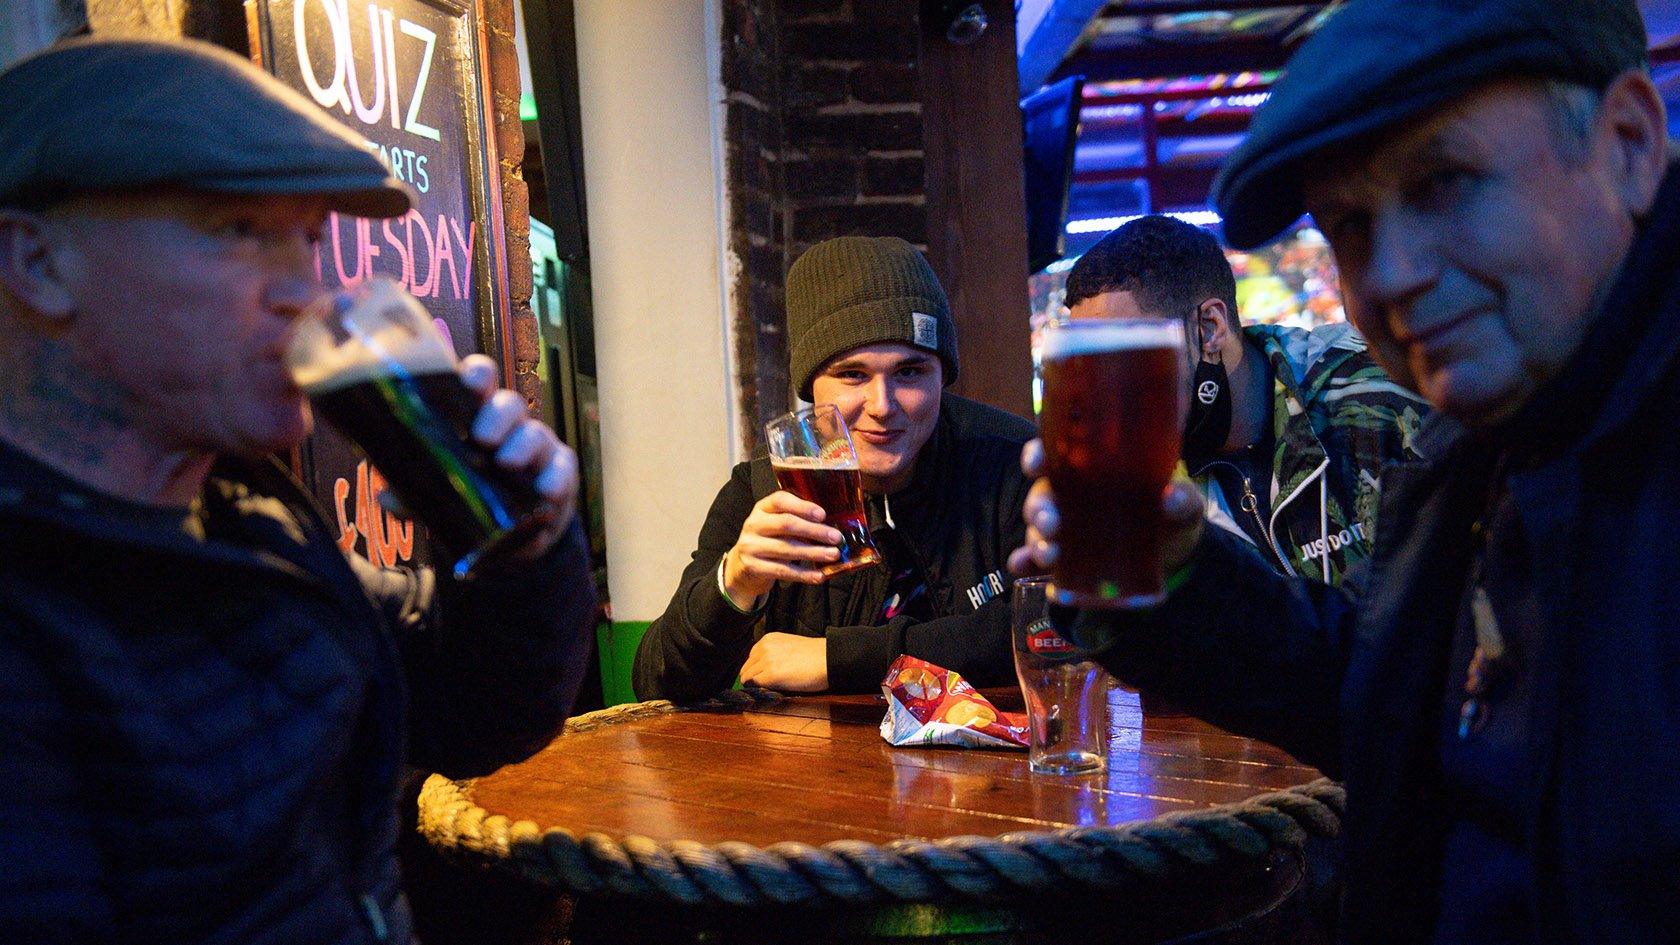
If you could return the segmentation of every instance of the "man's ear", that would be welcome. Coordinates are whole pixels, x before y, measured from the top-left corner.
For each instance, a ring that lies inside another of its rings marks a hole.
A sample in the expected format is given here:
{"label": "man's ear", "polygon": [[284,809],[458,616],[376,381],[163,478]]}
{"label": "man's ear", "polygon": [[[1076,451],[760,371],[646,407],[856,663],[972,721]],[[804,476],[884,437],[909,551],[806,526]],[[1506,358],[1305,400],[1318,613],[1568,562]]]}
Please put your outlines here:
{"label": "man's ear", "polygon": [[1608,164],[1618,196],[1631,216],[1640,217],[1649,212],[1667,169],[1669,155],[1665,107],[1646,70],[1635,68],[1618,75],[1604,90],[1598,120],[1600,134],[1608,136]]}
{"label": "man's ear", "polygon": [[[1210,298],[1203,301],[1197,310],[1196,317],[1197,323],[1200,327],[1200,349],[1197,353],[1198,360],[1206,360],[1220,357],[1231,337],[1231,333],[1228,310],[1224,301],[1217,298]],[[1192,337],[1191,342],[1195,343],[1196,339]]]}
{"label": "man's ear", "polygon": [[11,209],[0,209],[0,291],[13,306],[51,323],[66,323],[74,313],[74,299],[54,259],[48,224],[37,214]]}

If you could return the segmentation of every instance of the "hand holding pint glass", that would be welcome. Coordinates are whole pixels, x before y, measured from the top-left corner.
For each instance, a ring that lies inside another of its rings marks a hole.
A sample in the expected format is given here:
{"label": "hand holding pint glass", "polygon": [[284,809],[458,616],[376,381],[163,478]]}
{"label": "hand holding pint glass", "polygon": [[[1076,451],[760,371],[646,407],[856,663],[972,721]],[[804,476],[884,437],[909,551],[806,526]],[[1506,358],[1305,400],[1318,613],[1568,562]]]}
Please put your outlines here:
{"label": "hand holding pint glass", "polygon": [[569,523],[576,486],[576,460],[547,427],[525,416],[523,401],[507,390],[490,397],[465,382],[453,350],[420,303],[389,279],[376,278],[332,295],[304,318],[286,356],[289,369],[317,412],[357,446],[384,477],[397,498],[426,525],[438,547],[453,557],[446,563],[457,577],[469,576],[480,563],[525,548]]}
{"label": "hand holding pint glass", "polygon": [[881,562],[880,555],[869,535],[858,460],[843,418],[835,407],[824,404],[792,412],[766,425],[772,465],[779,487],[823,508],[825,521],[841,533],[836,559],[821,568],[825,577]]}
{"label": "hand holding pint glass", "polygon": [[743,609],[781,580],[816,585],[839,573],[879,563],[881,557],[868,532],[858,460],[843,419],[833,406],[824,404],[791,412],[767,424],[766,431],[771,462],[780,490],[759,501],[743,525],[738,540],[725,557],[723,582],[731,598]]}
{"label": "hand holding pint glass", "polygon": [[1050,597],[1058,603],[1086,608],[1126,609],[1151,606],[1165,599],[1161,547],[1164,539],[1163,500],[1178,458],[1184,413],[1185,339],[1182,324],[1171,319],[1080,320],[1048,327],[1042,351],[1044,398],[1042,417],[1043,469],[1055,494],[1058,552],[1050,563],[1053,580]]}

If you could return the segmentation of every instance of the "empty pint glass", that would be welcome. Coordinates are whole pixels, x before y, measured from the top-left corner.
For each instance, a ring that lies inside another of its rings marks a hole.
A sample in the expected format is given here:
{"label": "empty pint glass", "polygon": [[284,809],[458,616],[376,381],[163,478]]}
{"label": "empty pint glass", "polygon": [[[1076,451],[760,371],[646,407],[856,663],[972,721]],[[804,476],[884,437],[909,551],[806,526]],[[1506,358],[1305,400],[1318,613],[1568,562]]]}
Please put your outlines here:
{"label": "empty pint glass", "polygon": [[529,476],[497,466],[492,450],[476,443],[469,432],[483,400],[460,379],[453,349],[422,305],[393,281],[377,277],[332,295],[303,321],[287,355],[289,370],[316,410],[364,453],[402,503],[423,522],[456,576],[464,576],[498,549],[516,547],[547,521],[538,511],[539,497]]}
{"label": "empty pint glass", "polygon": [[824,509],[824,522],[842,534],[838,559],[820,568],[825,577],[881,562],[881,557],[868,532],[858,460],[844,422],[836,408],[825,404],[795,411],[768,423],[766,430],[771,461],[778,484],[783,489]]}
{"label": "empty pint glass", "polygon": [[1186,404],[1184,330],[1178,321],[1150,319],[1071,321],[1047,327],[1041,352],[1044,390],[1041,426],[1047,472],[1059,510],[1058,555],[1053,567],[1053,597],[1058,603],[1089,608],[1130,608],[1151,606],[1164,599],[1160,546],[1163,527],[1163,499],[1177,461]]}
{"label": "empty pint glass", "polygon": [[1032,771],[1067,775],[1103,769],[1107,750],[1107,694],[1111,684],[1109,674],[1057,633],[1048,617],[1047,578],[1035,577],[1015,580],[1013,600],[1013,641],[1014,661],[1027,712],[1029,727],[1029,764]]}

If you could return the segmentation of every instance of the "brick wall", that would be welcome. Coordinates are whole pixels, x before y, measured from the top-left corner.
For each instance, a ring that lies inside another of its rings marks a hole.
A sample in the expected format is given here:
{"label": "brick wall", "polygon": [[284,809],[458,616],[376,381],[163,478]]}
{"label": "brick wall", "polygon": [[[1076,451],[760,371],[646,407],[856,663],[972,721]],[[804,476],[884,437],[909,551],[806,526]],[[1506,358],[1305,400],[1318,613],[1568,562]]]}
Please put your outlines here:
{"label": "brick wall", "polygon": [[760,440],[763,421],[786,409],[788,380],[782,276],[786,249],[783,218],[785,188],[782,117],[781,57],[778,0],[723,0],[721,74],[726,96],[726,168],[730,218],[729,251],[738,265],[731,275],[733,331],[732,364],[739,400],[743,446],[750,450]]}
{"label": "brick wall", "polygon": [[519,0],[479,0],[487,30],[488,61],[486,65],[491,79],[491,104],[485,121],[497,144],[500,172],[500,187],[505,225],[504,241],[508,270],[509,314],[504,329],[510,334],[513,354],[514,387],[534,409],[543,391],[538,372],[543,350],[535,315],[530,305],[534,276],[530,260],[530,195],[521,171],[526,145],[519,103],[521,93],[515,27],[514,5]]}
{"label": "brick wall", "polygon": [[896,235],[926,249],[927,233],[922,108],[917,82],[918,6],[909,0],[723,0],[722,76],[726,97],[727,180],[731,218],[730,248],[740,265],[733,277],[734,354],[745,448],[759,444],[763,422],[788,409],[790,401],[783,288],[786,269],[807,247],[830,237],[849,234]]}

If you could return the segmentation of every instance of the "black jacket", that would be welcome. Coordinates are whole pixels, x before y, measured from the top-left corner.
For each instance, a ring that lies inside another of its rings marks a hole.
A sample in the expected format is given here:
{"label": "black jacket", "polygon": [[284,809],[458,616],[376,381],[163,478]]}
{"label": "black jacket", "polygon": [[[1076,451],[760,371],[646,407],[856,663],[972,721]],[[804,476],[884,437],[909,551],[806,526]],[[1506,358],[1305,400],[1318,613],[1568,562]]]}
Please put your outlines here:
{"label": "black jacket", "polygon": [[1021,511],[1029,483],[1019,469],[1020,447],[1037,433],[1029,420],[945,392],[935,432],[917,459],[911,482],[879,505],[918,560],[938,618],[917,624],[902,615],[883,626],[871,626],[887,594],[888,577],[880,567],[844,573],[819,586],[778,584],[761,610],[742,615],[724,598],[717,584],[718,563],[733,545],[755,502],[778,488],[766,457],[737,465],[708,512],[698,546],[665,613],[651,624],[635,656],[633,683],[639,698],[699,699],[729,687],[757,637],[775,631],[827,637],[829,687],[834,692],[862,692],[878,686],[895,657],[906,652],[961,673],[977,685],[1004,685],[1013,681],[1008,580],[1004,570],[1008,553],[1025,539]]}
{"label": "black jacket", "polygon": [[[1579,352],[1496,441],[1512,449],[1506,485],[1520,520],[1544,624],[1535,633],[1530,747],[1540,760],[1532,781],[1512,784],[1534,875],[1529,897],[1543,942],[1673,943],[1680,930],[1680,549],[1674,538],[1680,527],[1680,176],[1671,171],[1652,215]],[[1206,529],[1187,582],[1161,609],[1139,616],[1081,614],[1070,631],[1120,677],[1228,728],[1273,742],[1348,784],[1342,938],[1355,943],[1428,943],[1435,925],[1445,834],[1453,818],[1438,765],[1447,688],[1448,660],[1473,555],[1472,524],[1487,505],[1493,445],[1439,414],[1425,423],[1416,449],[1429,460],[1390,466],[1384,471],[1374,557],[1339,590],[1313,581],[1280,578],[1221,529]]]}
{"label": "black jacket", "polygon": [[343,554],[302,490],[277,466],[220,467],[203,494],[204,541],[83,488],[0,446],[0,943],[405,943],[410,929],[395,859],[399,779],[404,761],[456,776],[481,775],[544,746],[565,719],[585,667],[595,607],[587,554],[576,526],[550,556],[463,584],[423,571],[381,571]]}

